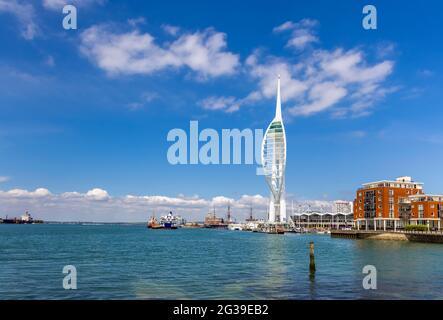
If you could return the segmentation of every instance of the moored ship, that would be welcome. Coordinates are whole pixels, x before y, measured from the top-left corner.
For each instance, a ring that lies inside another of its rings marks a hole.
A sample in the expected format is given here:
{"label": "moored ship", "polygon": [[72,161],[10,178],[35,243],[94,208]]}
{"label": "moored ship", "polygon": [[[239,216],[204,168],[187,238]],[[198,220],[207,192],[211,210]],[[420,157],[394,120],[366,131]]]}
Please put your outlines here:
{"label": "moored ship", "polygon": [[199,222],[188,222],[183,225],[182,224],[182,228],[203,228],[204,226],[205,225]]}
{"label": "moored ship", "polygon": [[228,229],[231,230],[236,230],[240,231],[244,230],[244,224],[240,223],[231,223],[228,225]]}
{"label": "moored ship", "polygon": [[223,218],[216,217],[215,210],[211,213],[211,212],[206,215],[204,223],[204,227],[207,228],[227,228],[228,226],[227,222],[226,224]]}
{"label": "moored ship", "polygon": [[154,229],[160,229],[162,228],[161,223],[160,225],[154,215],[150,218],[150,219],[147,224],[147,228]]}
{"label": "moored ship", "polygon": [[7,224],[39,224],[44,222],[41,220],[34,220],[32,216],[30,215],[28,211],[26,211],[21,217],[17,218],[18,217],[12,218],[8,218],[8,216],[7,215],[5,219],[0,219],[0,223]]}
{"label": "moored ship", "polygon": [[167,215],[161,217],[160,222],[161,225],[166,229],[176,229],[182,225],[184,224],[184,220],[179,216],[174,216],[171,210]]}
{"label": "moored ship", "polygon": [[160,217],[160,222],[158,222],[154,215],[151,217],[147,224],[147,228],[154,229],[176,229],[184,224],[184,219],[179,216],[175,216],[171,211],[168,214]]}

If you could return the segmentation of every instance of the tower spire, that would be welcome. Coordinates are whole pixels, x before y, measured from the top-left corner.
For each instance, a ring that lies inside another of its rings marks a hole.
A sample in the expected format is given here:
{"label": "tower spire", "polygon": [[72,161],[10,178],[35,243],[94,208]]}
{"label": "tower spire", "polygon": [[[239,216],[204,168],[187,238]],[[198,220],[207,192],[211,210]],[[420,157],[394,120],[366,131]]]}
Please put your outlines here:
{"label": "tower spire", "polygon": [[280,85],[280,75],[278,75],[277,86],[277,91],[276,106],[276,110],[275,119],[278,120],[282,121],[281,108],[281,102]]}

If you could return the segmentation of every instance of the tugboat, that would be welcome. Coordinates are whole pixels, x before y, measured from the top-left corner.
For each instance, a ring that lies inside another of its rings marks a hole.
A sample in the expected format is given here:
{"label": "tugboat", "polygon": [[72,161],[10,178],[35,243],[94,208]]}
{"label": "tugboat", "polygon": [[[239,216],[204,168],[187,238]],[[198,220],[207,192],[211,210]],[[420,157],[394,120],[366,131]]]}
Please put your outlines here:
{"label": "tugboat", "polygon": [[164,227],[158,223],[156,218],[154,214],[153,215],[150,219],[147,224],[147,228],[152,229],[161,229]]}

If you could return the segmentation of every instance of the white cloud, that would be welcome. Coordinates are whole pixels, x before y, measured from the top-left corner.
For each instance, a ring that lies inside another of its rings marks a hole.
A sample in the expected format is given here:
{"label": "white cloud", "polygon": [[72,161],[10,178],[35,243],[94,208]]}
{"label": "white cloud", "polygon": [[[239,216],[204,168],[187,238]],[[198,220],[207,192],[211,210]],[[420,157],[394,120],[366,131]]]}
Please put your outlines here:
{"label": "white cloud", "polygon": [[273,30],[274,32],[279,33],[287,31],[291,31],[291,36],[287,43],[287,47],[292,47],[296,49],[301,50],[305,48],[310,44],[318,42],[319,40],[315,32],[315,28],[318,24],[318,21],[310,19],[302,19],[301,21],[297,22],[288,21],[279,26],[275,27]]}
{"label": "white cloud", "polygon": [[80,7],[83,7],[95,4],[100,4],[100,5],[104,4],[107,0],[43,0],[43,5],[46,9],[53,10],[61,10],[65,5],[69,4]]}
{"label": "white cloud", "polygon": [[219,206],[225,206],[229,205],[235,201],[234,199],[223,196],[218,196],[213,198],[212,199],[212,205]]}
{"label": "white cloud", "polygon": [[145,107],[148,104],[159,97],[159,95],[157,93],[153,92],[143,92],[140,97],[138,101],[127,104],[127,108],[132,111],[136,111],[141,109]]}
{"label": "white cloud", "polygon": [[216,110],[224,111],[228,113],[237,111],[239,108],[239,104],[236,99],[235,97],[220,97],[212,96],[200,101],[200,105],[204,108],[203,109],[215,111]]}
{"label": "white cloud", "polygon": [[51,195],[50,191],[47,189],[43,188],[39,188],[34,191],[30,191],[22,189],[12,189],[6,192],[0,191],[0,197],[5,198],[9,198],[7,197],[14,198],[30,198],[30,199],[47,197]]}
{"label": "white cloud", "polygon": [[304,30],[299,30],[288,42],[287,46],[298,48],[296,49],[301,49],[305,47],[309,44],[313,42],[317,42],[318,38],[312,34]]}
{"label": "white cloud", "polygon": [[0,176],[0,183],[2,183],[6,182],[10,180],[10,178],[6,176]]}
{"label": "white cloud", "polygon": [[[301,104],[297,104],[289,109],[290,113],[296,115],[309,115],[331,109],[340,112],[341,116],[361,116],[370,114],[370,109],[376,102],[395,89],[387,86],[383,87],[382,84],[392,72],[394,67],[394,62],[389,60],[382,61],[371,65],[366,61],[363,52],[357,49],[346,50],[342,48],[330,51],[324,50],[316,50],[302,65],[300,71],[305,79],[305,83],[309,84],[309,89]],[[339,102],[343,105],[339,108],[336,106]]]}
{"label": "white cloud", "polygon": [[207,207],[210,203],[206,200],[196,197],[187,198],[182,196],[178,197],[172,197],[155,195],[149,196],[140,196],[128,195],[124,197],[123,201],[128,204],[146,206],[150,206],[155,207],[158,209],[162,208],[164,209],[168,208],[181,209],[187,209],[203,207]]}
{"label": "white cloud", "polygon": [[295,23],[291,21],[288,21],[274,28],[273,31],[277,33],[294,29],[295,27]]}
{"label": "white cloud", "polygon": [[174,55],[156,45],[152,36],[148,34],[141,34],[137,31],[121,34],[115,34],[111,32],[104,26],[93,26],[84,31],[81,35],[81,51],[102,69],[111,74],[148,74],[162,69],[169,66],[179,66],[180,62]]}
{"label": "white cloud", "polygon": [[91,27],[81,34],[81,52],[85,55],[99,67],[112,75],[124,74],[128,75],[135,74],[150,74],[168,68],[177,68],[186,67],[192,70],[201,78],[221,76],[234,73],[239,63],[239,56],[226,50],[226,34],[209,29],[199,32],[183,34],[172,42],[161,45],[156,43],[154,37],[148,33],[142,33],[137,30],[124,33],[114,33],[109,26],[100,25]]}
{"label": "white cloud", "polygon": [[[276,78],[279,73],[281,78],[282,103],[291,116],[309,116],[328,111],[336,118],[364,116],[370,114],[375,103],[383,99],[387,95],[397,90],[396,86],[388,86],[384,84],[389,75],[393,72],[394,62],[390,60],[380,61],[372,64],[368,63],[362,49],[350,49],[338,48],[333,50],[324,50],[318,49],[301,56],[294,57],[278,57],[264,54],[256,49],[245,61],[245,70],[247,75],[257,84],[255,89],[243,98],[237,98],[232,96],[222,97],[213,96],[201,101],[200,105],[209,110],[237,111],[243,106],[254,103],[260,100],[275,98],[276,90]],[[293,28],[293,24],[285,22],[278,30]]]}
{"label": "white cloud", "polygon": [[295,66],[285,59],[272,57],[268,58],[264,64],[261,64],[257,61],[260,59],[259,54],[255,53],[248,57],[247,64],[249,68],[249,72],[250,76],[258,81],[258,88],[259,86],[258,94],[265,98],[271,98],[275,96],[276,92],[276,78],[279,74],[281,78],[281,90],[285,98],[289,100],[299,98],[307,89],[307,85],[302,79],[298,79],[292,75],[296,73]]}
{"label": "white cloud", "polygon": [[179,58],[182,63],[193,70],[202,74],[205,76],[218,76],[235,73],[234,72],[239,63],[239,59],[238,55],[225,51],[227,45],[226,40],[226,34],[214,31],[211,29],[207,29],[204,31],[191,34],[185,34],[172,43],[170,50]]}
{"label": "white cloud", "polygon": [[252,104],[264,99],[274,98],[276,91],[276,78],[279,74],[281,78],[281,86],[282,96],[288,100],[293,100],[302,97],[308,88],[308,85],[301,79],[297,79],[291,75],[295,72],[295,67],[285,60],[272,57],[262,64],[259,63],[260,56],[258,52],[250,55],[246,60],[247,73],[257,84],[258,88],[254,91],[250,92],[245,98],[238,98],[231,96],[226,97],[222,96],[212,96],[202,100],[198,103],[206,110],[219,111],[224,111],[228,113],[237,111],[243,106]]}
{"label": "white cloud", "polygon": [[179,33],[180,29],[178,26],[175,26],[167,24],[163,24],[161,27],[166,33],[170,35],[175,36]]}
{"label": "white cloud", "polygon": [[100,201],[108,200],[109,199],[109,195],[107,191],[99,188],[94,188],[86,193],[86,197],[89,199]]}
{"label": "white cloud", "polygon": [[140,221],[146,221],[154,210],[158,214],[164,214],[171,210],[175,213],[180,214],[188,219],[202,221],[206,213],[211,211],[214,205],[218,212],[223,212],[229,203],[237,219],[242,220],[247,217],[249,205],[252,204],[257,211],[264,214],[267,204],[267,199],[258,195],[253,196],[243,195],[239,200],[223,196],[217,196],[210,199],[205,199],[195,195],[190,197],[180,195],[173,197],[158,195],[128,195],[120,197],[110,196],[106,189],[94,188],[84,193],[75,191],[55,194],[44,188],[40,188],[33,191],[14,189],[7,191],[0,191],[0,211],[11,216],[28,208],[35,218],[56,221]]}
{"label": "white cloud", "polygon": [[323,51],[316,54],[319,61],[320,67],[326,74],[326,76],[336,77],[346,83],[365,83],[368,85],[372,85],[384,79],[392,72],[393,66],[393,62],[388,60],[384,61],[373,66],[367,66],[363,58],[363,54],[361,51],[353,50],[345,51],[342,49],[338,49],[332,52]]}
{"label": "white cloud", "polygon": [[[236,199],[220,195],[207,199],[195,195],[188,197],[181,195],[174,197],[159,195],[139,195],[111,196],[105,189],[94,188],[84,193],[75,191],[55,194],[44,188],[40,188],[33,191],[14,189],[7,191],[0,191],[0,212],[12,216],[17,215],[25,210],[29,210],[34,217],[48,221],[92,221],[115,222],[140,222],[147,221],[154,211],[157,216],[165,214],[170,211],[181,215],[189,221],[203,221],[205,215],[213,210],[214,205],[218,216],[223,216],[227,211],[227,206],[230,205],[233,217],[239,221],[242,221],[249,216],[249,211],[251,206],[255,217],[265,218],[269,203],[269,199],[261,195],[243,195]],[[294,201],[294,211],[305,210],[332,210],[332,201],[305,200],[303,201]]]}
{"label": "white cloud", "polygon": [[246,208],[252,207],[267,208],[269,204],[269,199],[260,195],[242,195],[238,201],[237,200],[237,205]]}
{"label": "white cloud", "polygon": [[395,53],[398,52],[396,44],[388,41],[383,41],[376,45],[375,49],[375,53],[378,59],[383,59],[390,56],[391,56]]}
{"label": "white cloud", "polygon": [[146,24],[146,19],[143,17],[140,17],[136,18],[128,19],[128,24],[133,27],[137,27],[137,26]]}
{"label": "white cloud", "polygon": [[344,97],[347,93],[346,89],[342,87],[338,86],[332,82],[324,82],[322,83],[316,84],[310,89],[309,94],[308,93],[310,102],[307,104],[299,106],[295,108],[290,109],[291,114],[296,115],[302,115],[307,116],[316,113],[320,112],[334,105]]}
{"label": "white cloud", "polygon": [[0,13],[3,12],[8,13],[14,15],[19,22],[21,26],[21,33],[22,37],[28,40],[33,40],[39,31],[38,30],[39,28],[35,22],[36,18],[34,7],[30,4],[23,1],[13,0],[0,0]]}
{"label": "white cloud", "polygon": [[83,196],[84,195],[78,192],[74,191],[75,192],[67,192],[60,194],[61,198],[69,199],[82,198]]}
{"label": "white cloud", "polygon": [[66,5],[68,1],[66,0],[43,0],[43,6],[46,8],[54,10],[62,8],[65,4]]}

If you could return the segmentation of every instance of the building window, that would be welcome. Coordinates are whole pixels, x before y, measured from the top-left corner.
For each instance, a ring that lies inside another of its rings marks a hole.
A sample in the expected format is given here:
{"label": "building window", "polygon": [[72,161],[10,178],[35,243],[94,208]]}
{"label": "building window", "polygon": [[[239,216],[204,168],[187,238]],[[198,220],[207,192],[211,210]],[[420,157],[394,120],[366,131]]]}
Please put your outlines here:
{"label": "building window", "polygon": [[389,216],[390,218],[394,218],[394,205],[391,201],[390,203],[389,210]]}

